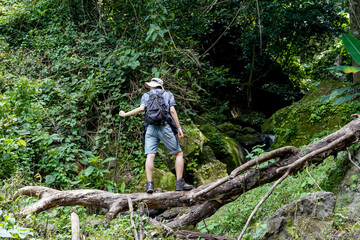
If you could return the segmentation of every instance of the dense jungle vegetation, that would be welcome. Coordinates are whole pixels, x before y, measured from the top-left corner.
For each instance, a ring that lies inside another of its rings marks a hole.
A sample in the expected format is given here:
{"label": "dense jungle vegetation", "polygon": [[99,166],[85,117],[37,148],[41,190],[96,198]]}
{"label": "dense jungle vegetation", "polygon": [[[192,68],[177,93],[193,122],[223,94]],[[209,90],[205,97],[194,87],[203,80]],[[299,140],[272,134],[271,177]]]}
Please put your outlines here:
{"label": "dense jungle vegetation", "polygon": [[[20,208],[36,200],[29,198],[19,198],[14,195],[17,189],[26,185],[39,185],[59,189],[98,189],[111,191],[115,183],[115,192],[129,193],[134,191],[143,175],[145,158],[141,143],[143,115],[133,116],[122,121],[120,140],[117,138],[120,121],[118,114],[121,108],[127,111],[139,106],[141,96],[146,90],[143,84],[153,77],[163,78],[166,88],[175,94],[179,117],[187,135],[204,125],[215,127],[228,123],[263,131],[263,123],[279,110],[298,101],[318,86],[329,81],[348,86],[346,91],[359,92],[358,85],[352,85],[352,75],[325,70],[332,65],[351,65],[352,60],[341,41],[341,35],[350,32],[349,1],[333,0],[324,1],[308,0],[245,1],[237,0],[166,1],[152,0],[145,1],[129,0],[0,0],[0,237],[31,239],[71,239],[70,213],[72,208],[64,207],[21,218],[17,214]],[[258,212],[244,238],[253,239],[260,237],[266,227],[265,219],[281,206],[320,188],[333,192],[348,163],[344,155],[335,160],[331,159],[316,167],[309,167],[312,177],[306,172],[288,178]],[[266,188],[259,188],[223,208],[209,219],[198,224],[193,230],[237,238],[253,208],[266,192]],[[123,215],[110,222],[106,221],[101,210],[75,207],[82,221],[83,233],[90,239],[134,239],[129,216]],[[327,101],[325,107],[306,105],[312,113],[308,119],[298,120],[296,114],[291,118],[295,123],[273,126],[268,132],[288,137],[276,142],[277,147],[291,143],[302,120],[320,124],[333,106]],[[353,103],[341,109],[341,119],[333,126],[325,128],[323,133],[309,133],[297,147],[329,134],[349,121],[349,113],[360,112],[359,104]],[[196,185],[199,180],[193,175],[202,163],[199,156],[202,149],[201,143],[185,158],[187,171],[185,177]],[[164,150],[156,159],[156,168],[168,170],[164,162],[172,161]],[[117,181],[113,183],[113,177],[117,140],[120,144],[117,162]],[[340,212],[334,224],[336,229],[345,229]],[[248,157],[264,153],[263,149],[257,145]],[[155,236],[155,232],[146,221],[147,237]]]}

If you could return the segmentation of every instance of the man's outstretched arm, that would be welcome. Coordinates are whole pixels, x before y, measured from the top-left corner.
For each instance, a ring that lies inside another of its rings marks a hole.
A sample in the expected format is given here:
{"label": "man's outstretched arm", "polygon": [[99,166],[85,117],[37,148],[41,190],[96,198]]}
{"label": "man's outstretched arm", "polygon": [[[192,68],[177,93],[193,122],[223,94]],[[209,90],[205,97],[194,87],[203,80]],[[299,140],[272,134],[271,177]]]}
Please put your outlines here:
{"label": "man's outstretched arm", "polygon": [[180,124],[177,113],[174,106],[171,106],[170,109],[170,113],[175,123],[178,130],[178,136],[180,140],[183,138],[183,134]]}
{"label": "man's outstretched arm", "polygon": [[145,109],[145,105],[141,104],[140,107],[134,109],[130,111],[125,113],[124,111],[120,111],[119,114],[122,117],[126,117],[130,116],[143,112]]}

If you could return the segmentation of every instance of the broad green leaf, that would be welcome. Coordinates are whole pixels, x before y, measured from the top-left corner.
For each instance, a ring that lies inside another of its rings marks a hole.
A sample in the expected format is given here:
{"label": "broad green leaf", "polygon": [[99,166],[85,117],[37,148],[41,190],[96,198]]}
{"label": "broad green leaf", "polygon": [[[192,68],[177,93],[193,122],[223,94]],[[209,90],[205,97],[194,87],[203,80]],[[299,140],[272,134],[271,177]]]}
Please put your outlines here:
{"label": "broad green leaf", "polygon": [[349,33],[350,34],[343,35],[342,39],[345,46],[345,47],[355,61],[359,64],[360,64],[360,40],[358,39],[354,36]]}
{"label": "broad green leaf", "polygon": [[115,157],[110,157],[108,158],[107,158],[101,163],[105,163],[115,160]]}
{"label": "broad green leaf", "polygon": [[56,178],[54,175],[47,175],[45,178],[45,182],[48,184],[50,184],[54,182]]}
{"label": "broad green leaf", "polygon": [[94,170],[96,168],[93,166],[91,166],[86,169],[84,174],[86,174],[84,175],[88,177]]}
{"label": "broad green leaf", "polygon": [[121,193],[124,193],[125,192],[125,188],[126,186],[125,182],[122,182],[120,189]]}
{"label": "broad green leaf", "polygon": [[350,66],[333,66],[335,67],[330,67],[325,70],[334,71],[341,71],[345,73],[353,73],[360,72],[360,67]]}
{"label": "broad green leaf", "polygon": [[337,99],[333,102],[332,106],[333,106],[346,102],[351,100],[355,97],[360,96],[360,93],[355,93],[357,94],[348,95]]}

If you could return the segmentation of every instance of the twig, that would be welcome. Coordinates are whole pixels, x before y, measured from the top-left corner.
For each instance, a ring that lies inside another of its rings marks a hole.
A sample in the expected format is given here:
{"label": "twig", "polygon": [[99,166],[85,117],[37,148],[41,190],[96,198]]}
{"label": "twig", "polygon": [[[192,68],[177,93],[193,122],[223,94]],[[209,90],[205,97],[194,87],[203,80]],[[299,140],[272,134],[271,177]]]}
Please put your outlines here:
{"label": "twig", "polygon": [[[186,56],[187,56],[193,61],[194,61],[197,66],[197,67],[201,68],[201,64],[200,62],[195,56],[192,52],[186,49],[182,50],[184,49],[178,49],[174,41],[170,31],[167,25],[166,26],[166,27],[168,31],[170,38],[175,49],[180,52],[184,52]],[[188,52],[193,56],[191,56],[186,52]]]}
{"label": "twig", "polygon": [[213,7],[218,1],[219,0],[216,0],[209,6],[210,7],[203,12],[210,12],[210,11]]}
{"label": "twig", "polygon": [[323,191],[322,189],[319,185],[311,175],[309,171],[308,170],[308,166],[306,166],[306,171],[309,176],[314,182],[320,190],[320,191],[324,192]]}
{"label": "twig", "polygon": [[191,99],[183,97],[177,94],[174,94],[176,97],[186,101],[194,102],[198,102],[199,101],[195,99]]}
{"label": "twig", "polygon": [[289,175],[290,171],[290,169],[288,169],[286,173],[279,179],[278,179],[268,191],[266,195],[264,197],[258,204],[252,212],[247,221],[239,237],[238,236],[238,240],[240,240],[244,234],[250,222],[257,211],[260,207],[267,199],[272,193],[277,186],[284,180],[285,180],[288,175]]}
{"label": "twig", "polygon": [[142,203],[140,203],[140,207],[139,208],[140,212],[139,216],[139,220],[140,236],[140,240],[143,240],[145,236],[145,228],[144,223],[142,217],[142,215],[144,211],[144,204]]}
{"label": "twig", "polygon": [[347,147],[346,151],[347,149],[348,157],[350,161],[354,166],[360,170],[360,168],[352,159],[350,151],[348,149]]}
{"label": "twig", "polygon": [[130,216],[131,224],[134,229],[134,236],[135,240],[139,240],[138,234],[137,231],[133,217],[134,213],[133,215],[133,204],[131,199],[129,195],[127,195],[128,204],[129,206]]}
{"label": "twig", "polygon": [[212,45],[202,54],[201,55],[199,58],[203,57],[207,52],[215,46],[218,42],[225,34],[231,26],[237,17],[242,7],[245,2],[246,1],[243,1],[236,13],[234,17],[230,23],[225,29],[224,31]]}
{"label": "twig", "polygon": [[262,56],[262,34],[261,19],[259,7],[259,3],[258,0],[256,0],[257,7],[257,11],[259,20],[258,22],[259,26],[260,44],[260,56]]}
{"label": "twig", "polygon": [[49,77],[45,77],[45,78],[39,80],[41,81],[45,79],[48,79],[58,76],[58,75],[68,73],[76,70],[80,68],[81,67],[76,67],[74,68],[64,72],[58,73]]}
{"label": "twig", "polygon": [[195,116],[204,121],[210,124],[220,131],[223,132],[225,131],[223,130],[216,125],[216,124],[205,119],[198,115],[195,115]]}

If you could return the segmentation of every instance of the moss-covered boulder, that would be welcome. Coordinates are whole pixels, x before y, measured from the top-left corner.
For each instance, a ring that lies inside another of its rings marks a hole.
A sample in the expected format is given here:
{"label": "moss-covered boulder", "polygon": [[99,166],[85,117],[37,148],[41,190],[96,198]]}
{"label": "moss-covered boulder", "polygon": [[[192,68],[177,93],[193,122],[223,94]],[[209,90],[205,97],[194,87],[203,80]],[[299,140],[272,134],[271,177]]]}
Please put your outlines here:
{"label": "moss-covered boulder", "polygon": [[227,168],[226,164],[223,163],[216,159],[216,158],[213,152],[209,146],[205,146],[201,154],[200,158],[203,163],[198,168],[194,175],[198,181],[198,184],[201,185],[209,183],[214,181],[220,178],[228,176],[227,172]]}
{"label": "moss-covered boulder", "polygon": [[[183,125],[183,129],[184,137],[179,143],[184,155],[185,171],[189,170],[193,170],[194,166],[196,166],[198,162],[197,156],[199,155],[206,141],[206,137],[199,129],[195,124],[191,123],[192,124]],[[161,143],[159,144],[158,153],[159,158],[167,168],[174,172],[175,172],[175,157],[169,154],[165,146]]]}
{"label": "moss-covered boulder", "polygon": [[[161,169],[155,168],[153,174],[154,189],[155,188],[161,188],[162,190],[166,190],[171,191],[175,190],[175,184],[176,178],[174,174],[172,172],[163,170]],[[146,182],[147,180],[145,172],[144,172],[137,187],[135,187],[135,192],[141,192],[145,191]]]}
{"label": "moss-covered boulder", "polygon": [[219,124],[219,129],[221,129],[225,135],[229,137],[234,138],[238,135],[239,135],[242,130],[242,127],[239,125],[237,125],[230,123],[227,122],[220,125]]}
{"label": "moss-covered boulder", "polygon": [[245,153],[245,151],[239,143],[235,140],[225,135],[220,133],[215,133],[210,139],[208,143],[214,153],[215,157],[222,162],[227,165],[227,172],[229,173],[237,167],[246,162]]}
{"label": "moss-covered boulder", "polygon": [[275,133],[275,141],[271,148],[275,149],[287,145],[291,145],[297,147],[308,144],[311,140],[315,141],[337,130],[348,122],[352,120],[350,115],[360,111],[360,102],[357,96],[360,92],[359,86],[352,84],[329,80],[321,83],[304,96],[302,100],[278,111],[263,124],[262,133]]}
{"label": "moss-covered boulder", "polygon": [[190,155],[200,150],[201,151],[206,141],[206,137],[205,136],[195,124],[191,124],[187,125],[184,125],[183,130],[184,134],[184,138],[183,139],[180,143],[182,149],[185,157]]}
{"label": "moss-covered boulder", "polygon": [[240,144],[234,139],[225,135],[225,134],[219,131],[216,127],[215,127],[208,124],[200,126],[200,130],[204,133],[208,140],[206,144],[211,148],[216,158],[227,166],[227,172],[230,173],[234,169],[240,165],[246,162],[246,152]]}

